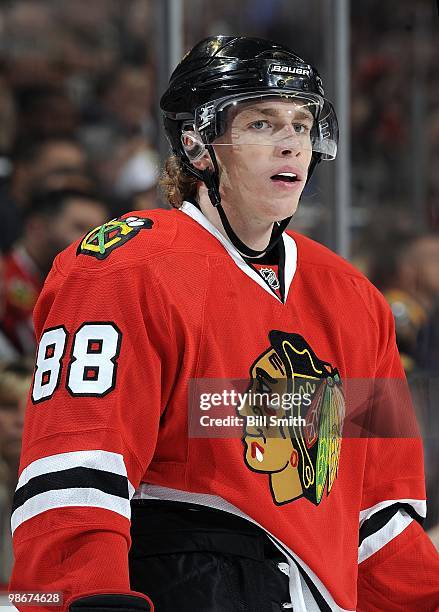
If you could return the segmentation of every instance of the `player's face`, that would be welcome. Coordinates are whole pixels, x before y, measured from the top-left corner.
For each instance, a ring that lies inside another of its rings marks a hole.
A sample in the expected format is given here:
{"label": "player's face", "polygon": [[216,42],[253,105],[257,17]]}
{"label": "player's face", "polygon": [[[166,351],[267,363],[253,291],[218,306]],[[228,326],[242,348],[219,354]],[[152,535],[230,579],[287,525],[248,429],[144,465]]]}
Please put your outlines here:
{"label": "player's face", "polygon": [[221,177],[220,186],[223,203],[261,222],[280,220],[294,214],[306,182],[308,170],[312,155],[311,136],[313,117],[305,104],[281,99],[261,101],[237,106],[238,110],[229,113],[228,128],[223,136],[213,143],[220,168]]}

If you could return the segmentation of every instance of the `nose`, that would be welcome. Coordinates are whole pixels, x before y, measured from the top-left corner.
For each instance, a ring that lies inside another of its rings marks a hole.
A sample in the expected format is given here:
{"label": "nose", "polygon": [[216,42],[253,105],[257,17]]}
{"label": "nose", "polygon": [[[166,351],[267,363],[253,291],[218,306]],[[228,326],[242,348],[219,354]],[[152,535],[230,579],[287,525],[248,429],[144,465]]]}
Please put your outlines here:
{"label": "nose", "polygon": [[295,151],[291,148],[282,148],[281,152],[281,156],[285,157],[292,156],[298,157],[301,155],[301,151],[299,150]]}
{"label": "nose", "polygon": [[276,150],[278,155],[283,157],[290,156],[300,157],[306,145],[305,138],[301,135],[296,133],[292,125],[287,125],[280,130],[277,135]]}
{"label": "nose", "polygon": [[302,154],[303,150],[303,143],[293,136],[284,138],[277,143],[276,148],[276,153],[278,156],[285,157],[291,156],[298,157]]}

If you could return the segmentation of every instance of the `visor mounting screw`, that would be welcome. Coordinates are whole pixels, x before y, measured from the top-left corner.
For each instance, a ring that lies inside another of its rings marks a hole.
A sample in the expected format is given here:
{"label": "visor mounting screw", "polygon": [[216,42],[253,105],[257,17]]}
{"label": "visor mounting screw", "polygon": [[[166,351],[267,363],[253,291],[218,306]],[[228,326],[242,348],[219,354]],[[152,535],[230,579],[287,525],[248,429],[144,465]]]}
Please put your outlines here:
{"label": "visor mounting screw", "polygon": [[306,82],[304,82],[302,86],[303,90],[308,90],[309,88],[309,84]]}
{"label": "visor mounting screw", "polygon": [[281,79],[280,78],[277,82],[277,85],[280,87],[284,87],[285,85],[285,80]]}

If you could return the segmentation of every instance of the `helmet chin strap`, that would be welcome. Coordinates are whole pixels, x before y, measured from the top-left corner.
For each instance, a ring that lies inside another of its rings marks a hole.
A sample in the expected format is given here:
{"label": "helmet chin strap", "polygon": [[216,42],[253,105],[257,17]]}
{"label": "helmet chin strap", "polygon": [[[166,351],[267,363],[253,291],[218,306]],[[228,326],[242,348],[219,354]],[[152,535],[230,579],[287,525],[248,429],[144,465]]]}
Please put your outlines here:
{"label": "helmet chin strap", "polygon": [[[232,228],[229,222],[221,203],[221,198],[219,188],[219,169],[217,159],[212,145],[205,145],[208,152],[215,170],[206,169],[202,170],[198,170],[193,166],[182,160],[186,168],[194,175],[205,183],[211,203],[218,211],[224,229],[230,241],[240,253],[246,257],[253,258],[259,257],[271,251],[279,241],[284,231],[288,225],[293,215],[286,218],[279,222],[274,222],[273,228],[269,242],[266,248],[262,250],[256,250],[251,248],[241,241]],[[315,167],[320,160],[313,157],[308,171],[307,184]]]}
{"label": "helmet chin strap", "polygon": [[219,190],[219,168],[215,152],[212,145],[206,145],[206,148],[209,153],[214,169],[213,171],[208,169],[203,171],[203,180],[207,186],[209,197],[213,205],[218,211],[224,229],[230,241],[240,253],[246,257],[253,258],[259,257],[271,251],[280,239],[291,218],[284,219],[280,223],[276,222],[274,223],[270,239],[266,248],[262,250],[256,250],[251,248],[243,242],[239,238],[231,226],[221,203],[221,198]]}
{"label": "helmet chin strap", "polygon": [[251,248],[241,241],[232,228],[228,220],[224,210],[220,203],[217,207],[219,215],[225,231],[228,237],[237,250],[246,257],[253,258],[259,257],[271,251],[277,243],[281,237],[283,232],[286,228],[292,217],[287,218],[279,222],[274,223],[270,239],[266,248],[262,250],[256,250]]}

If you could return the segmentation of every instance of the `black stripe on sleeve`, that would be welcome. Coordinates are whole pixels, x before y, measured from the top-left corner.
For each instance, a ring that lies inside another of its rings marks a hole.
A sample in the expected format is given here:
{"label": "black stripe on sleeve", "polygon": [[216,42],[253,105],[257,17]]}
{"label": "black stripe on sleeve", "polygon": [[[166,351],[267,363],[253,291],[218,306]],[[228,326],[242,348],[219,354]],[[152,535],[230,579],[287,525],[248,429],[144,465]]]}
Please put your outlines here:
{"label": "black stripe on sleeve", "polygon": [[380,530],[402,509],[406,511],[412,518],[422,525],[424,520],[414,509],[410,504],[398,502],[382,509],[374,514],[364,522],[359,531],[359,546],[368,537]]}
{"label": "black stripe on sleeve", "polygon": [[68,469],[44,474],[30,479],[28,483],[15,492],[12,508],[12,513],[29,499],[37,495],[48,491],[75,488],[94,488],[106,493],[120,497],[129,500],[128,483],[127,477],[106,471],[83,467],[76,467]]}

